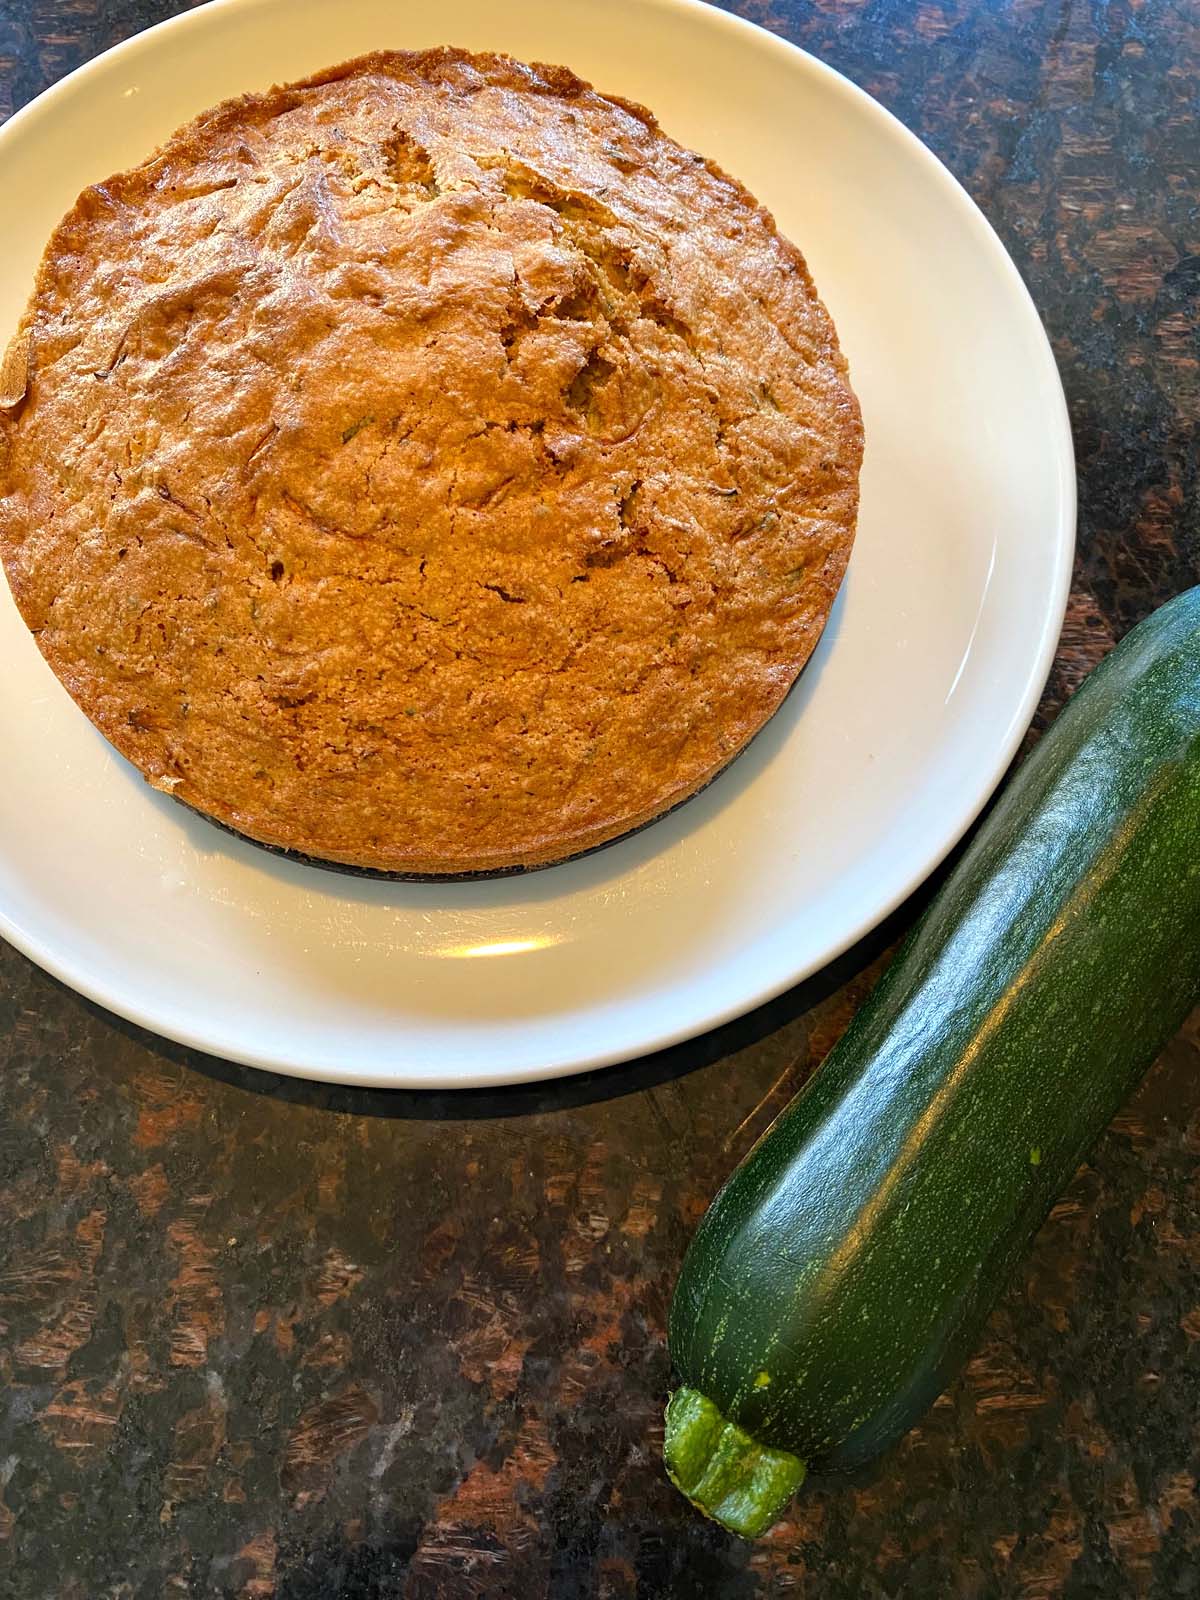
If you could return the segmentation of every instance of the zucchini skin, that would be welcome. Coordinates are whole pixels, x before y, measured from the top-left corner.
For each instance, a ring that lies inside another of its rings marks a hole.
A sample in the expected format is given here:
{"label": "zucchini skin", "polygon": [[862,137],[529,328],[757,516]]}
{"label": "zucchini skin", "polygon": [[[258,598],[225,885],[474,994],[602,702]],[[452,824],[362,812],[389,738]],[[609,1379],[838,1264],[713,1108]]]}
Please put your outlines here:
{"label": "zucchini skin", "polygon": [[[1092,1143],[1200,998],[1200,587],[1181,595],[1143,622],[1092,673],[1019,770],[942,889],[825,1063],[739,1166],[705,1216],[684,1260],[670,1315],[670,1354],[684,1382],[757,1443],[825,1468],[852,1468],[891,1445],[914,1423],[966,1360],[1010,1270]],[[668,1415],[667,1459],[683,1459]]]}

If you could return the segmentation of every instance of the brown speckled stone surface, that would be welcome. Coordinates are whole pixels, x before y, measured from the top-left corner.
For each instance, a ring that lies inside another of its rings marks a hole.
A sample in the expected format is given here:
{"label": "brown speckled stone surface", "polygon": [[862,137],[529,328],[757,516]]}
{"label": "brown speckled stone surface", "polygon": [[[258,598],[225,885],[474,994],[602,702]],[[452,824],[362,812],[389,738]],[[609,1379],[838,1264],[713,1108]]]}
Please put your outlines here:
{"label": "brown speckled stone surface", "polygon": [[[212,1062],[139,1034],[65,991],[9,949],[0,947],[0,1590],[26,1600],[148,1600],[162,1596],[329,1597],[767,1597],[1069,1600],[1200,1595],[1200,1018],[1175,1042],[1060,1202],[964,1376],[893,1455],[850,1479],[814,1481],[768,1542],[751,1549],[701,1522],[658,1470],[666,1301],[689,1231],[730,1166],[833,1042],[911,909],[829,973],[729,1029],[652,1061],[537,1091],[424,1097],[316,1089]],[[1086,669],[1152,605],[1200,578],[1200,12],[1193,0],[981,4],[978,0],[742,0],[743,13],[808,47],[882,98],[940,154],[981,202],[1029,281],[1061,362],[1080,456],[1081,548],[1066,633],[1037,726],[1044,726]],[[101,48],[181,7],[144,0],[0,0],[0,117]]]}

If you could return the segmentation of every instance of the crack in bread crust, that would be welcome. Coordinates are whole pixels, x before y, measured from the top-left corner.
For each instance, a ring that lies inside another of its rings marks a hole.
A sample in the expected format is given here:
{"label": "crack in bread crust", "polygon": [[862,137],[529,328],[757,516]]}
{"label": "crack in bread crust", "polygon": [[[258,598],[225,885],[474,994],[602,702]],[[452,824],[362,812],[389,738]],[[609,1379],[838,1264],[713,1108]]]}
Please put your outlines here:
{"label": "crack in bread crust", "polygon": [[702,787],[774,713],[815,645],[839,586],[853,537],[863,434],[834,330],[799,254],[741,185],[665,136],[646,110],[598,94],[565,70],[449,50],[372,56],[205,113],[141,165],[85,192],[51,238],[0,396],[0,551],[16,600],[52,667],[87,714],[153,784],[252,838],[306,855],[383,871],[449,873],[549,863],[630,831]]}

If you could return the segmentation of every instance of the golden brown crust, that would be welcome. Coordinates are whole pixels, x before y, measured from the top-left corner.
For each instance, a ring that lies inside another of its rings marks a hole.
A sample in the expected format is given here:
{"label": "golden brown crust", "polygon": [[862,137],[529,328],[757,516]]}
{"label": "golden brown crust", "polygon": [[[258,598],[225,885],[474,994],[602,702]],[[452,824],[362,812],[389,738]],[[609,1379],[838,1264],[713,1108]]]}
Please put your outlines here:
{"label": "golden brown crust", "polygon": [[86,191],[51,238],[0,398],[0,552],[19,607],[53,668],[85,712],[152,783],[254,839],[332,861],[391,871],[445,873],[548,863],[626,833],[699,789],[771,717],[816,643],[844,572],[855,524],[862,427],[833,329],[799,254],[741,185],[666,138],[646,110],[598,95],[567,70],[445,50],[371,56],[204,113],[141,166]]}

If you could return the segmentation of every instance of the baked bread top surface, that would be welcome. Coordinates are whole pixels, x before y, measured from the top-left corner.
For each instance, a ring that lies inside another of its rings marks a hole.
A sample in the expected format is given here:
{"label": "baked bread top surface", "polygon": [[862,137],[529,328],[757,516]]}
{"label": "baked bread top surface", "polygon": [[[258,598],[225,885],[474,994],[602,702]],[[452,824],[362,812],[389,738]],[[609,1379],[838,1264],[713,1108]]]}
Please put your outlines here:
{"label": "baked bread top surface", "polygon": [[564,70],[448,50],[374,55],[201,115],[143,165],[86,191],[52,237],[0,393],[0,552],[18,605],[58,677],[99,729],[158,787],[261,842],[380,871],[445,873],[541,864],[620,836],[694,792],[737,753],[778,707],[816,643],[842,578],[853,538],[863,431],[833,327],[799,254],[741,185],[667,138],[647,111],[601,95]]}

